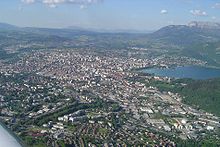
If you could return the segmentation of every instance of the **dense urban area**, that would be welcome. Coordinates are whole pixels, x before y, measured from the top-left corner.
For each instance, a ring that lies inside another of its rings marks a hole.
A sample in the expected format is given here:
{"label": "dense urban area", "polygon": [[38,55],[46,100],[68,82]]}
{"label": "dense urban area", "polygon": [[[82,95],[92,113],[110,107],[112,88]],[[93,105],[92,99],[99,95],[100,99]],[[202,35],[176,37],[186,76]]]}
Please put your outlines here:
{"label": "dense urban area", "polygon": [[[48,42],[41,41],[40,42],[33,41],[35,37],[33,36],[33,40],[24,39],[22,43],[13,38],[13,42],[1,43],[2,51],[2,57],[0,61],[0,116],[3,123],[13,132],[17,135],[21,143],[26,146],[77,146],[87,146],[91,147],[106,146],[173,146],[217,146],[220,142],[220,116],[218,111],[209,111],[201,105],[194,105],[186,101],[188,97],[180,89],[190,85],[191,80],[178,80],[167,77],[161,77],[141,72],[141,69],[152,67],[166,68],[175,66],[194,65],[206,66],[210,62],[200,59],[187,56],[176,56],[157,49],[154,44],[155,50],[151,47],[142,47],[134,46],[114,48],[106,46],[102,47],[103,43],[95,49],[94,43],[84,41],[73,42],[63,41],[66,47],[59,47],[59,42],[49,40]],[[13,33],[9,33],[8,37],[13,36]],[[76,46],[71,48],[72,43]],[[86,37],[82,35],[81,39]]]}

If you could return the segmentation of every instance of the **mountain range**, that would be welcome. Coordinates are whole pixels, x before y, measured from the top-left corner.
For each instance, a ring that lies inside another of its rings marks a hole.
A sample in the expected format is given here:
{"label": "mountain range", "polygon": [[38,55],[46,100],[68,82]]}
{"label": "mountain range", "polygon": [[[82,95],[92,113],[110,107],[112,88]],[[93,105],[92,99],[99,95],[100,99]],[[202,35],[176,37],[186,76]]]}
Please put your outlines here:
{"label": "mountain range", "polygon": [[108,47],[110,49],[119,48],[127,48],[133,46],[149,48],[154,49],[166,50],[170,54],[175,54],[181,56],[187,56],[206,61],[211,65],[220,66],[220,24],[211,22],[201,22],[193,21],[186,25],[172,25],[166,26],[156,31],[152,32],[141,32],[143,33],[132,31],[110,31],[79,28],[77,27],[71,27],[59,29],[26,27],[19,27],[12,25],[8,24],[0,23],[0,42],[7,46],[7,43],[2,42],[5,40],[10,44],[17,41],[17,44],[24,41],[33,42],[36,44],[47,44],[47,47],[60,47],[64,46],[79,47],[85,47],[104,48]]}

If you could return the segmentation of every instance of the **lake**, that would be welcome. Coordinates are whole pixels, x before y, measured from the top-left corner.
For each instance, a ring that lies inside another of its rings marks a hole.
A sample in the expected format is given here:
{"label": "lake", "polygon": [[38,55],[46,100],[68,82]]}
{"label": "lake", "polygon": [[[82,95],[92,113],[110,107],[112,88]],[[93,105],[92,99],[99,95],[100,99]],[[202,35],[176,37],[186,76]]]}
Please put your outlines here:
{"label": "lake", "polygon": [[157,76],[167,77],[174,78],[183,78],[200,79],[208,79],[220,77],[220,69],[211,68],[198,66],[181,66],[183,67],[167,68],[148,68],[141,70],[142,72],[156,75]]}
{"label": "lake", "polygon": [[14,136],[13,136],[3,127],[1,123],[0,124],[0,147],[21,147],[21,146],[17,140],[16,140]]}

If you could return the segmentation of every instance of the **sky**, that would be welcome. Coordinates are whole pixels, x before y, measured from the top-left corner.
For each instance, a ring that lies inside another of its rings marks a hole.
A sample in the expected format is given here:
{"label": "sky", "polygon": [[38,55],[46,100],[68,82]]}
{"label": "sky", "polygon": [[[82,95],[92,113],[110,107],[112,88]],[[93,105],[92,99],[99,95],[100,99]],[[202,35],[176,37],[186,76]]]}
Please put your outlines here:
{"label": "sky", "polygon": [[37,27],[60,28],[72,26],[76,27],[101,29],[120,30],[155,30],[167,25],[178,24],[186,24],[192,21],[207,21],[220,22],[220,0],[0,0],[0,22],[2,22],[24,27]]}

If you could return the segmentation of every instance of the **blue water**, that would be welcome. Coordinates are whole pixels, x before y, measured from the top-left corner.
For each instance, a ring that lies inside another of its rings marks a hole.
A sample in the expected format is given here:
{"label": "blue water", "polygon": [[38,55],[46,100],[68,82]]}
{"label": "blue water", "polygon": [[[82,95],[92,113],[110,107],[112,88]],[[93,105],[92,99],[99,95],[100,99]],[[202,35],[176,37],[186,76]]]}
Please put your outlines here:
{"label": "blue water", "polygon": [[142,72],[153,74],[157,76],[167,77],[176,78],[183,78],[200,79],[208,79],[220,77],[220,69],[211,68],[196,66],[182,66],[184,67],[167,68],[149,68],[141,70],[144,71]]}

